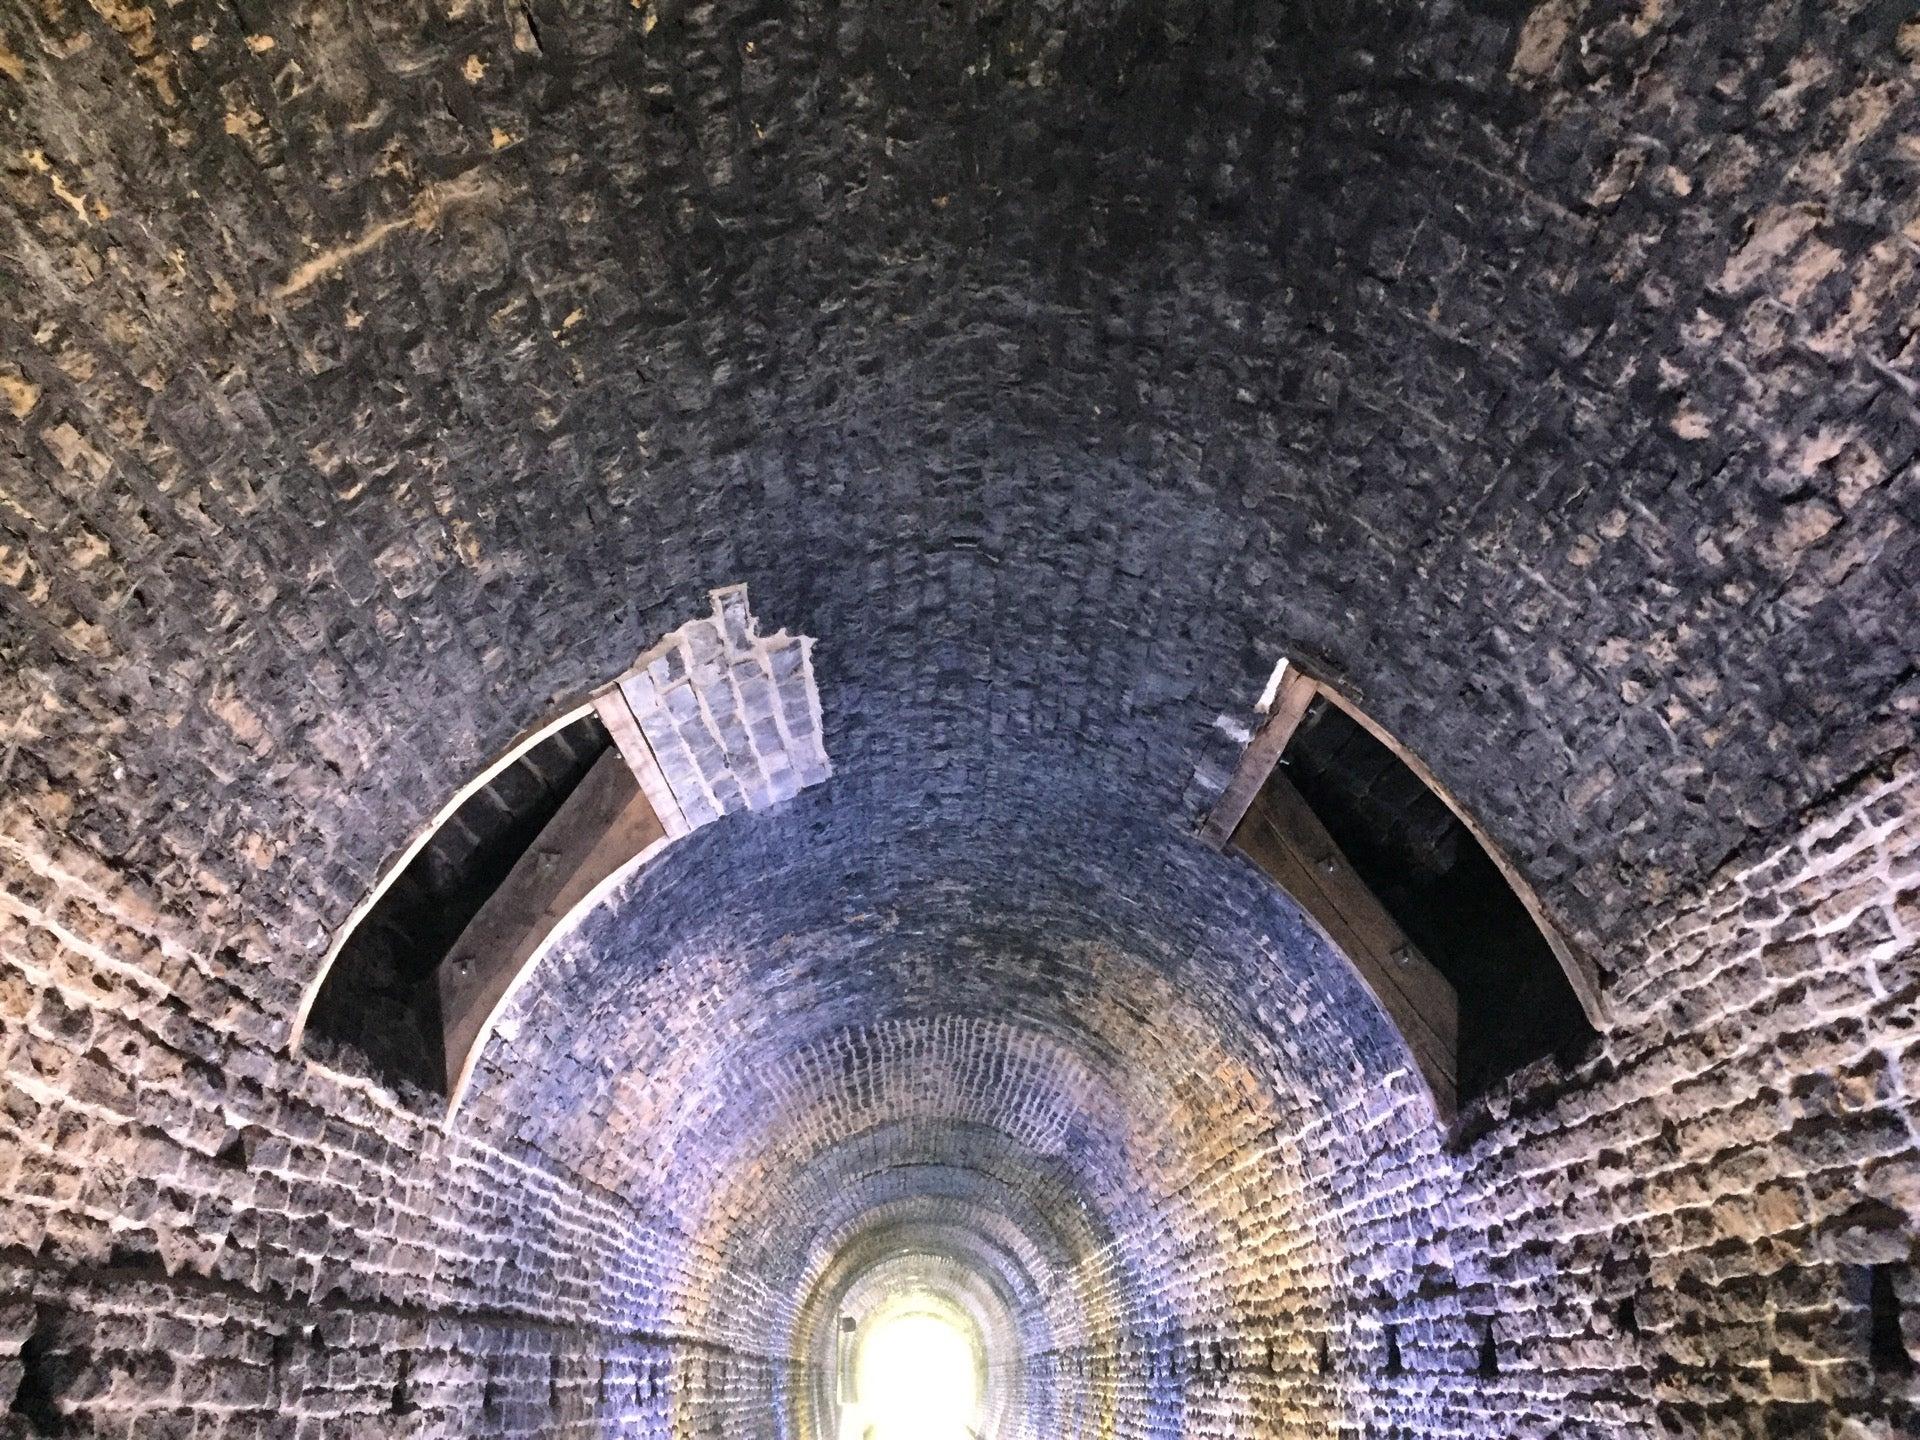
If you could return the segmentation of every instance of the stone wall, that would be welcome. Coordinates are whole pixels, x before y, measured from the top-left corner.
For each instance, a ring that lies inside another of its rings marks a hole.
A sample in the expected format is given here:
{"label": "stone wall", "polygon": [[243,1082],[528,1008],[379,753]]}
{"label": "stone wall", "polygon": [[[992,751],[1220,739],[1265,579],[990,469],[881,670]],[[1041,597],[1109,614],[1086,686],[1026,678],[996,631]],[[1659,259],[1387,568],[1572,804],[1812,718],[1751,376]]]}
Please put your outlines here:
{"label": "stone wall", "polygon": [[[1877,1281],[1912,1317],[1920,1152],[1911,1124],[1920,946],[1920,765],[1905,751],[1830,798],[1791,843],[1738,858],[1661,920],[1640,973],[1614,991],[1616,1023],[1599,1051],[1569,1074],[1543,1063],[1465,1120],[1474,1138],[1449,1153],[1405,1077],[1284,1137],[1240,1132],[1154,1211],[1106,1210],[1128,1230],[1048,1281],[1059,1342],[1028,1358],[1055,1434],[1094,1424],[1121,1435],[1294,1433],[1563,1434],[1896,1435],[1915,1422],[1914,1364],[1874,1353],[1869,1310]],[[704,1251],[542,1158],[427,1127],[389,1096],[274,1054],[230,1018],[198,1021],[186,1006],[198,973],[136,892],[17,829],[6,841],[6,1249],[0,1255],[16,1434],[54,1407],[79,1434],[183,1434],[212,1420],[242,1434],[588,1434],[749,1433],[753,1404],[778,1405],[768,1359],[686,1334],[687,1310],[784,1310],[719,1248]],[[992,1031],[975,1031],[968,1051],[1052,1134],[1086,1106],[1084,1077],[1066,1091],[999,1068]],[[869,1080],[899,1088],[882,1111],[926,1114],[912,1073],[883,1066]],[[842,1188],[770,1194],[802,1215]],[[1016,1152],[1059,1145],[1000,1121]],[[1162,1267],[1145,1290],[1129,1264],[1157,1254]],[[946,1142],[935,1149],[958,1168],[984,1166]],[[875,1163],[896,1163],[910,1151],[886,1142]],[[1905,1349],[1920,1355],[1920,1326],[1906,1320]]]}
{"label": "stone wall", "polygon": [[[1871,1435],[1912,1429],[1904,1371],[1869,1316],[1911,1302],[1913,823],[1917,33],[1902,7],[1848,0],[1362,4],[592,4],[585,0],[308,0],[261,8],[37,0],[0,9],[0,1312],[14,1435],[754,1435],[784,1413],[800,1297],[883,1220],[914,1225],[1020,1293],[1036,1435]],[[298,998],[374,876],[487,756],[738,580],[795,632],[815,636],[831,784],[688,836],[591,919],[524,991],[448,1131],[399,1096],[285,1051]],[[1286,901],[1191,838],[1277,653],[1309,657],[1436,770],[1601,961],[1617,1023],[1574,1072],[1528,1071],[1448,1150],[1412,1090],[1396,1039]]]}
{"label": "stone wall", "polygon": [[[1189,1434],[1652,1435],[1894,1437],[1920,1425],[1920,1156],[1914,1083],[1920,1036],[1920,758],[1902,750],[1807,813],[1795,838],[1735,859],[1652,928],[1646,961],[1614,990],[1615,1022],[1596,1053],[1570,1072],[1545,1061],[1464,1117],[1461,1143],[1443,1149],[1410,1086],[1387,1086],[1309,1167],[1330,1196],[1316,1239],[1347,1262],[1307,1302],[1195,1317],[1176,1330],[1119,1310],[1102,1342],[1048,1356],[1051,1376],[1091,1414],[1118,1407],[1123,1435],[1165,1434],[1155,1407],[1179,1409]],[[1174,1284],[1214,1289],[1220,1264],[1268,1286],[1297,1259],[1272,1226],[1210,1195],[1203,1203],[1222,1230]]]}
{"label": "stone wall", "polygon": [[[679,1238],[534,1154],[442,1132],[386,1092],[277,1053],[258,1038],[258,1024],[180,949],[150,901],[59,845],[16,826],[0,842],[0,941],[7,964],[0,1032],[6,1075],[0,1273],[12,1434],[182,1435],[597,1434],[595,1415],[624,1414],[629,1434],[667,1434],[668,1412],[745,1414],[771,1383],[770,1361],[692,1336],[676,1319],[689,1274],[706,1270]],[[735,1306],[759,1303],[749,1280],[721,1277]]]}
{"label": "stone wall", "polygon": [[820,705],[810,663],[811,638],[780,633],[761,637],[743,585],[714,591],[712,615],[687,622],[641,655],[619,687],[687,825],[695,828],[736,810],[769,808],[832,774],[820,729]]}

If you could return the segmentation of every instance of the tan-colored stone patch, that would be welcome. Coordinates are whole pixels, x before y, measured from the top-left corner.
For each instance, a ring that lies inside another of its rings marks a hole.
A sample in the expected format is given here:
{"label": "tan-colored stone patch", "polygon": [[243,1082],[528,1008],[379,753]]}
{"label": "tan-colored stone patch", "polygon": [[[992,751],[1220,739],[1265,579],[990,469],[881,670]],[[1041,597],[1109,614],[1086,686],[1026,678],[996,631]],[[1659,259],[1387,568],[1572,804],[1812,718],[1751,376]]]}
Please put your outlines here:
{"label": "tan-colored stone patch", "polygon": [[1811,499],[1789,507],[1777,528],[1764,542],[1762,549],[1767,558],[1781,568],[1790,568],[1801,553],[1820,542],[1838,526],[1843,518],[1836,508],[1819,499]]}
{"label": "tan-colored stone patch", "polygon": [[52,164],[41,150],[34,150],[23,156],[29,169],[46,178],[55,197],[72,209],[76,215],[84,221],[90,221],[84,197],[76,193],[67,186]]}
{"label": "tan-colored stone patch", "polygon": [[1824,280],[1842,266],[1844,257],[1839,250],[1816,238],[1805,245],[1789,267],[1779,292],[1781,299],[1790,305],[1798,305]]}
{"label": "tan-colored stone patch", "polygon": [[1626,147],[1617,152],[1610,163],[1607,171],[1591,189],[1587,197],[1587,205],[1600,210],[1612,209],[1627,194],[1640,174],[1645,159],[1644,152],[1636,148]]}
{"label": "tan-colored stone patch", "polygon": [[71,473],[86,471],[96,480],[104,480],[112,468],[106,456],[86,442],[70,423],[63,422],[43,432],[42,439],[64,469]]}
{"label": "tan-colored stone patch", "polygon": [[1711,424],[1705,415],[1691,408],[1684,408],[1674,414],[1669,423],[1670,429],[1680,438],[1690,440],[1700,440],[1706,438],[1711,432]]}
{"label": "tan-colored stone patch", "polygon": [[71,644],[84,654],[95,657],[102,657],[110,653],[112,648],[110,638],[100,626],[85,620],[76,620],[63,628],[64,632]]}
{"label": "tan-colored stone patch", "polygon": [[225,725],[244,746],[257,752],[270,748],[270,735],[257,713],[231,692],[217,692],[207,699],[207,709]]}
{"label": "tan-colored stone patch", "polygon": [[1789,468],[1795,473],[1803,477],[1810,476],[1838,456],[1846,447],[1847,437],[1841,433],[1823,432],[1804,441],[1795,454]]}
{"label": "tan-colored stone patch", "polygon": [[1574,0],[1547,0],[1532,11],[1523,25],[1509,73],[1516,80],[1543,79],[1553,71],[1572,32],[1575,9]]}
{"label": "tan-colored stone patch", "polygon": [[377,222],[353,239],[325,249],[298,265],[274,292],[275,299],[287,299],[298,295],[388,240],[393,234],[406,229],[432,230],[451,207],[490,198],[497,193],[497,186],[489,177],[473,172],[427,187],[405,214]]}
{"label": "tan-colored stone patch", "polygon": [[170,108],[178,103],[178,95],[173,82],[174,59],[162,50],[156,40],[154,15],[151,9],[117,0],[90,0],[92,7],[122,37],[135,61],[135,70],[152,85],[161,102]]}
{"label": "tan-colored stone patch", "polygon": [[1755,218],[1746,243],[1728,259],[1716,283],[1716,288],[1728,293],[1737,293],[1747,288],[1784,257],[1823,221],[1824,212],[1817,206],[1772,206]]}
{"label": "tan-colored stone patch", "polygon": [[43,392],[41,387],[28,380],[17,370],[0,368],[0,398],[4,398],[15,419],[24,419],[34,408]]}
{"label": "tan-colored stone patch", "polygon": [[1894,239],[1890,238],[1875,245],[1864,260],[1854,266],[1855,283],[1845,308],[1825,330],[1807,338],[1806,343],[1817,352],[1831,358],[1850,352],[1862,334],[1876,323],[1886,305],[1898,293],[1915,266],[1913,254]]}

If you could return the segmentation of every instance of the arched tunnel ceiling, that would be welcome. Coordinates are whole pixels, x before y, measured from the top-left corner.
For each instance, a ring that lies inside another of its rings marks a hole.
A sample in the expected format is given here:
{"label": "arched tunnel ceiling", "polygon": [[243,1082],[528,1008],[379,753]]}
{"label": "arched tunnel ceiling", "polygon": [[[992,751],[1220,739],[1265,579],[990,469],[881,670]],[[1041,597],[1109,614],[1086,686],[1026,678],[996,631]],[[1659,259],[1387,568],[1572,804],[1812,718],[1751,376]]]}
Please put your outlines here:
{"label": "arched tunnel ceiling", "polygon": [[[1244,709],[1278,652],[1323,656],[1531,865],[1575,924],[1607,934],[1631,899],[1673,885],[1785,813],[1909,712],[1913,678],[1891,624],[1914,571],[1906,486],[1910,407],[1880,367],[1903,363],[1909,260],[1889,255],[1873,292],[1814,287],[1788,322],[1770,266],[1814,140],[1855,166],[1837,245],[1871,250],[1896,177],[1821,128],[1897,95],[1829,66],[1748,126],[1737,111],[1766,66],[1713,27],[1624,21],[1614,53],[1557,52],[1550,23],[1515,61],[1516,18],[1463,7],[1227,5],[753,9],[310,5],[275,13],[271,49],[251,50],[232,16],[157,13],[137,85],[118,84],[129,41],[81,9],[15,20],[68,58],[58,77],[8,92],[23,151],[8,179],[17,284],[4,301],[9,341],[38,397],[17,445],[34,476],[12,514],[42,602],[14,609],[16,707],[57,741],[23,780],[87,796],[77,827],[162,874],[222,835],[234,857],[201,878],[218,895],[297,854],[317,913],[334,918],[437,799],[547,701],[610,674],[711,584],[750,580],[763,613],[820,636],[840,756],[921,803],[987,799],[1015,759],[1172,817],[1217,713]],[[1893,60],[1881,19],[1832,14],[1828,51]],[[1651,108],[1622,82],[1652,63],[1677,77]],[[1557,67],[1583,84],[1542,104],[1527,82]],[[104,548],[90,574],[61,575],[60,557]]]}
{"label": "arched tunnel ceiling", "polygon": [[[1863,142],[1912,91],[1881,10],[1806,7],[1813,52],[1856,57],[1767,92],[1788,55],[1746,53],[1740,30],[1625,11],[1605,47],[1568,44],[1562,6],[1257,4],[846,6],[315,3],[251,15],[166,6],[130,30],[76,6],[10,14],[8,50],[64,56],[61,73],[9,77],[1,336],[11,360],[4,704],[24,741],[7,761],[26,806],[235,935],[222,972],[271,1031],[289,1017],[333,930],[434,808],[517,731],[614,674],[721,583],[750,583],[757,614],[813,637],[835,780],[766,816],[736,817],[678,844],[590,919],[523,993],[484,1062],[462,1123],[533,1146],[703,1246],[797,1285],[870,1211],[807,1226],[806,1202],[852,1194],[873,1212],[951,1193],[955,1224],[994,1208],[1068,1276],[1047,1299],[1066,1324],[1202,1241],[1196,1187],[1225,1187],[1303,1269],[1336,1264],[1340,1198],[1288,1212],[1399,1056],[1386,1025],[1288,902],[1190,836],[1278,655],[1311,657],[1437,771],[1610,973],[1637,916],[1885,751],[1914,724],[1913,247],[1902,163]],[[976,1094],[938,1052],[922,1080],[889,1044],[947,1026],[990,1073]],[[1254,1144],[1272,1171],[1224,1176]]]}

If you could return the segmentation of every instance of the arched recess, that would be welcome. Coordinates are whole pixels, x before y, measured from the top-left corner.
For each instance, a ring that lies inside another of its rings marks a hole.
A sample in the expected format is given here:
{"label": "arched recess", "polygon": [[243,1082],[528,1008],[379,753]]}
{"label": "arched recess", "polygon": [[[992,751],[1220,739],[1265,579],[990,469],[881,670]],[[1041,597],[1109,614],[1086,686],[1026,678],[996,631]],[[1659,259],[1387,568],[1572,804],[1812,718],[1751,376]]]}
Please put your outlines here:
{"label": "arched recess", "polygon": [[1606,1025],[1605,1002],[1594,967],[1561,933],[1523,873],[1418,757],[1326,680],[1283,658],[1260,704],[1265,717],[1199,832],[1214,848],[1235,848],[1290,894],[1378,1000],[1401,1034],[1442,1120],[1525,1063],[1583,1042]]}
{"label": "arched recess", "polygon": [[296,1052],[324,1039],[354,1067],[395,1086],[412,1085],[456,1109],[499,1013],[540,960],[586,913],[675,839],[735,811],[765,809],[829,777],[808,636],[760,634],[743,585],[711,591],[712,612],[665,635],[613,681],[524,735],[466,784],[392,862],[337,936],[304,994],[289,1041]]}
{"label": "arched recess", "polygon": [[803,1440],[826,1440],[865,1433],[859,1359],[864,1345],[889,1319],[919,1311],[942,1313],[972,1337],[978,1384],[977,1409],[970,1430],[987,1436],[1008,1433],[1024,1387],[1024,1354],[1037,1340],[1030,1327],[1042,1321],[1042,1300],[1016,1260],[956,1216],[950,1223],[886,1227],[857,1236],[807,1297],[790,1343],[793,1354],[804,1359],[807,1380],[793,1392],[792,1432]]}

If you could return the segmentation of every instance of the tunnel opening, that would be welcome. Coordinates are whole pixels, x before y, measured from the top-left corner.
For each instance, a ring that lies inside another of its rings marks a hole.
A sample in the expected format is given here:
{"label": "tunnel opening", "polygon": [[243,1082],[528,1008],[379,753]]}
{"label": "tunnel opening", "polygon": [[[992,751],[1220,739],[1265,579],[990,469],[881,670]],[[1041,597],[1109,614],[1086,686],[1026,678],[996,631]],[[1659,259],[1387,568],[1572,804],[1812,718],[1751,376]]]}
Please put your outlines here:
{"label": "tunnel opening", "polygon": [[851,1394],[843,1412],[838,1440],[966,1440],[977,1433],[985,1362],[982,1339],[975,1324],[932,1293],[908,1294],[856,1337],[851,1365]]}
{"label": "tunnel opening", "polygon": [[1015,1253],[1026,1245],[1025,1222],[1008,1223],[969,1204],[923,1198],[866,1209],[822,1256],[815,1279],[802,1284],[787,1347],[800,1363],[791,1397],[790,1430],[802,1440],[975,1440],[1040,1432],[1046,1422],[1028,1403],[1043,1403],[1043,1392],[1028,1390],[1027,1358],[1048,1332],[1036,1280]]}
{"label": "tunnel opening", "polygon": [[[1920,26],[1910,0],[1290,0],[883,6],[400,0],[295,5],[39,0],[0,8],[0,218],[0,1055],[0,1362],[19,1434],[838,1440],[838,1422],[893,1429],[887,1307],[946,1302],[977,1331],[975,1429],[994,1440],[1920,1435],[1920,1297],[1909,1218],[1920,1203],[1920,685],[1910,621],[1920,557]],[[521,815],[482,768],[591,715],[602,727]],[[603,765],[648,823],[562,826]],[[546,853],[561,871],[465,952],[479,919]],[[1239,811],[1195,838],[1255,735],[1264,760]],[[940,1380],[911,1387],[966,1425],[950,1334]]]}

